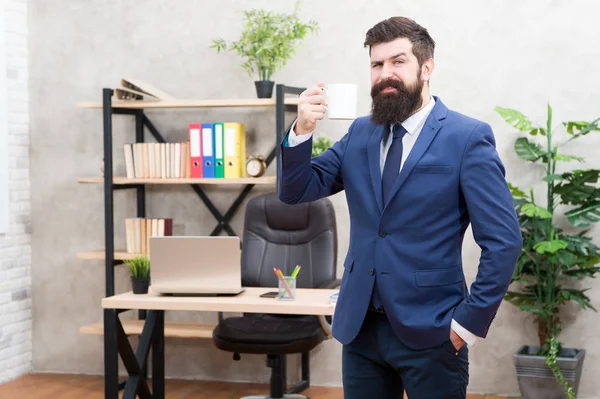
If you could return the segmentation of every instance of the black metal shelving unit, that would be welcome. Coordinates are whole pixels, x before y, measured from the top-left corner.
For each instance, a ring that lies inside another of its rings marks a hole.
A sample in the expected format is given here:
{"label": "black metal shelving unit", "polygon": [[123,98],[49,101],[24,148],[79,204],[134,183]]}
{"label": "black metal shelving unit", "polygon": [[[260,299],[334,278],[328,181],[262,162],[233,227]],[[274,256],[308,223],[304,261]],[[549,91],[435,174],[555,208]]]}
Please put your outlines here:
{"label": "black metal shelving unit", "polygon": [[[105,252],[105,297],[115,295],[115,266],[124,262],[115,258],[114,233],[114,190],[131,189],[136,191],[137,217],[146,217],[146,183],[124,184],[113,184],[113,139],[112,119],[114,115],[130,115],[135,117],[135,141],[139,143],[145,141],[145,130],[146,128],[158,143],[167,142],[148,117],[142,107],[133,109],[112,104],[113,89],[104,88],[102,92],[104,170],[103,186],[104,190]],[[142,350],[145,354],[144,359],[138,359],[128,347],[127,339],[117,314],[107,318],[105,311],[104,330],[104,346],[110,349],[110,353],[115,353],[115,348],[119,348],[119,352],[128,369],[139,370],[137,380],[127,384],[128,388],[135,385],[135,391],[149,393],[140,380],[145,380],[147,373],[147,359],[151,346],[156,346],[148,336],[153,331],[146,332],[146,327],[140,338],[140,345],[144,344]],[[290,126],[286,126],[285,120],[286,112],[297,112],[297,105],[284,103],[286,95],[300,95],[305,88],[288,86],[278,83],[275,88],[275,109],[276,119],[274,147],[265,160],[268,167],[280,154],[280,145],[283,135]],[[246,184],[226,213],[221,214],[199,184],[191,184],[192,188],[218,222],[209,235],[218,235],[224,232],[231,236],[237,235],[229,224],[239,207],[251,191],[255,184]],[[308,354],[302,354],[302,374],[304,382],[298,391],[308,386]],[[146,319],[146,311],[138,311],[138,319]],[[105,359],[105,368],[108,364],[115,365],[114,359]],[[126,386],[125,381],[119,384],[120,391]],[[159,322],[164,326],[164,319]],[[117,313],[129,311],[124,309]],[[157,347],[163,347],[164,342]]]}
{"label": "black metal shelving unit", "polygon": [[[124,189],[135,189],[137,201],[137,217],[146,217],[146,196],[145,183],[135,184],[117,185],[113,183],[113,170],[112,119],[113,115],[131,115],[135,117],[135,141],[139,143],[145,141],[145,127],[149,131],[156,141],[160,143],[167,142],[145,113],[143,108],[138,109],[120,108],[112,104],[113,90],[106,87],[103,91],[103,100],[102,104],[103,112],[104,164],[104,210],[105,232],[105,257],[106,279],[105,296],[111,296],[115,294],[114,283],[114,267],[123,261],[114,259],[114,191]],[[232,236],[238,236],[229,223],[254,186],[254,184],[246,184],[241,192],[225,213],[221,214],[199,184],[190,184],[193,189],[216,220],[217,224],[209,235],[218,235],[223,231]],[[275,105],[276,123],[275,142],[273,148],[265,160],[268,167],[279,155],[280,150],[279,145],[286,130],[285,119],[286,112],[297,112],[297,105],[285,104],[284,98],[288,94],[298,95],[305,89],[279,84],[275,86]]]}

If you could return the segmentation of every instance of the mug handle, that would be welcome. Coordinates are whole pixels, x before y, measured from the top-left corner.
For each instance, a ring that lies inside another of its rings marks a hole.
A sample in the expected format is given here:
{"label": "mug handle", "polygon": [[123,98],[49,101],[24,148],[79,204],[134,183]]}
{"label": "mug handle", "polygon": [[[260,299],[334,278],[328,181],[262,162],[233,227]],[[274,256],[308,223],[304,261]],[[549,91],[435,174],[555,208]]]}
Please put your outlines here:
{"label": "mug handle", "polygon": [[[328,101],[328,90],[327,86],[321,88],[327,101]],[[323,106],[325,107],[325,112],[327,112],[328,108],[328,104],[327,103]]]}

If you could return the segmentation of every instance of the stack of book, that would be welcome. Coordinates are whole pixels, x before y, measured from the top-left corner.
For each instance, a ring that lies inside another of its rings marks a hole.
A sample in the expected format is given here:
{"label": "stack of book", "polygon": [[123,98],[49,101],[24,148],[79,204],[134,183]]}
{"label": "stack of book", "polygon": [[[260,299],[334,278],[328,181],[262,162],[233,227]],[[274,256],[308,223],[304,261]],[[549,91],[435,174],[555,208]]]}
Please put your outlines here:
{"label": "stack of book", "polygon": [[126,218],[126,239],[127,253],[148,254],[149,250],[149,238],[153,236],[172,236],[173,220],[169,218],[168,219],[152,218]]}
{"label": "stack of book", "polygon": [[189,141],[168,143],[130,143],[124,144],[124,155],[126,171],[126,177],[132,179],[148,178],[157,179],[186,178],[239,178],[246,177],[246,136],[244,124],[233,122],[216,122],[214,123],[193,123],[189,125]]}
{"label": "stack of book", "polygon": [[127,178],[159,178],[163,179],[172,178],[189,178],[191,174],[190,167],[190,147],[189,142],[175,142],[173,143],[130,143],[124,144],[124,155]]}

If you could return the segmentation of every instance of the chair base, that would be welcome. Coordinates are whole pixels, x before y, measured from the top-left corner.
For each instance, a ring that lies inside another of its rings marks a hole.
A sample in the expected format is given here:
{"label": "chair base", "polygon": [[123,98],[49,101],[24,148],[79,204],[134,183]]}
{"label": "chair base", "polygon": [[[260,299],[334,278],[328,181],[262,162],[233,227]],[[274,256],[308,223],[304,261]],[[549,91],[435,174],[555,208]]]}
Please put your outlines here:
{"label": "chair base", "polygon": [[246,396],[239,399],[309,399],[309,398],[303,395],[297,394],[284,394],[283,398],[272,398],[272,397],[268,395],[264,396]]}

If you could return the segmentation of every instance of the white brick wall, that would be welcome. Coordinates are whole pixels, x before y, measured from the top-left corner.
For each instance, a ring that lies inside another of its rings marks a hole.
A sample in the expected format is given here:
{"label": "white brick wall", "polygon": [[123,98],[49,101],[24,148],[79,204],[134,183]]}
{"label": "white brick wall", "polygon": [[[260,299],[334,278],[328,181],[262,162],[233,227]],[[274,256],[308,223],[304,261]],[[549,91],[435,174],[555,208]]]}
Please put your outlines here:
{"label": "white brick wall", "polygon": [[0,72],[6,75],[7,91],[6,127],[8,150],[9,223],[7,235],[0,234],[0,384],[31,371],[32,366],[31,335],[32,328],[31,293],[31,249],[30,243],[31,217],[29,170],[29,136],[28,51],[27,0],[4,0],[5,57],[6,70]]}

